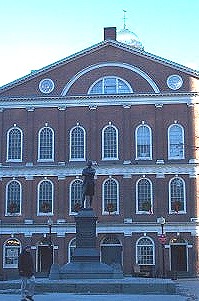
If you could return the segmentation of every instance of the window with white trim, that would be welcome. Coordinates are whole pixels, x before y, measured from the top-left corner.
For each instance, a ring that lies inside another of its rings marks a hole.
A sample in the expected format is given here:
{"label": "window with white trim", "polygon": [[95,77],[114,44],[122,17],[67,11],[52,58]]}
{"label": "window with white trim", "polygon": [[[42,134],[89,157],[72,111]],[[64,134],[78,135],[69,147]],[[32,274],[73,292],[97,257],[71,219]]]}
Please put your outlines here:
{"label": "window with white trim", "polygon": [[131,87],[129,83],[123,79],[113,76],[106,76],[108,77],[104,77],[96,81],[90,88],[88,92],[88,94],[124,94],[131,93],[133,92]]}
{"label": "window with white trim", "polygon": [[14,238],[11,238],[4,242],[3,247],[3,268],[18,268],[18,258],[21,251],[21,244],[19,240]]}
{"label": "window with white trim", "polygon": [[149,214],[153,212],[153,194],[152,183],[149,179],[145,178],[141,178],[143,179],[138,180],[136,184],[136,213],[147,214]]}
{"label": "window with white trim", "polygon": [[142,124],[136,128],[135,138],[136,140],[136,159],[147,160],[151,160],[152,158],[152,133],[151,129],[148,125]]}
{"label": "window with white trim", "polygon": [[102,159],[105,160],[117,160],[118,158],[118,130],[115,126],[111,125],[109,125],[102,129]]}
{"label": "window with white trim", "polygon": [[22,147],[23,137],[22,130],[15,126],[8,130],[7,135],[7,161],[21,162],[22,160]]}
{"label": "window with white trim", "polygon": [[70,185],[70,213],[73,214],[77,213],[82,207],[82,203],[83,189],[83,184],[82,186],[83,181],[80,179],[75,179]]}
{"label": "window with white trim", "polygon": [[74,252],[76,248],[76,238],[74,238],[69,242],[68,249],[68,262],[71,262],[73,260]]}
{"label": "window with white trim", "polygon": [[15,180],[13,180],[6,184],[6,214],[7,216],[16,215],[20,215],[21,213],[21,206],[22,192],[21,183]]}
{"label": "window with white trim", "polygon": [[41,161],[53,161],[54,159],[54,131],[49,127],[43,127],[45,128],[40,129],[38,137],[38,160]]}
{"label": "window with white trim", "polygon": [[184,159],[184,129],[181,125],[177,124],[172,124],[168,129],[168,159]]}
{"label": "window with white trim", "polygon": [[70,160],[73,161],[80,161],[85,160],[85,155],[86,133],[84,128],[78,125],[71,129],[70,134]]}
{"label": "window with white trim", "polygon": [[114,179],[112,178],[108,178],[110,179],[105,180],[103,184],[103,213],[108,214],[119,214],[119,186],[118,182]]}
{"label": "window with white trim", "polygon": [[54,188],[53,183],[49,180],[42,180],[38,185],[38,215],[46,215],[53,214],[53,198]]}
{"label": "window with white trim", "polygon": [[169,183],[169,213],[185,213],[186,211],[186,197],[185,186],[185,182],[182,178],[178,177],[174,177],[176,178],[171,179]]}
{"label": "window with white trim", "polygon": [[136,264],[143,265],[154,265],[155,263],[155,250],[154,243],[152,239],[148,237],[143,237],[139,239],[138,240],[136,243]]}

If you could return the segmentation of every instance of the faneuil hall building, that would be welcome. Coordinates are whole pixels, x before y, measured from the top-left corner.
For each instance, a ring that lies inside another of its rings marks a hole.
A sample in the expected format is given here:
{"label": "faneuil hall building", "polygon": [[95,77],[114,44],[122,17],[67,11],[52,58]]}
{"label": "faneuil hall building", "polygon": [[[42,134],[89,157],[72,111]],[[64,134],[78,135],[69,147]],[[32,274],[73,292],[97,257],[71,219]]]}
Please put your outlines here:
{"label": "faneuil hall building", "polygon": [[101,42],[31,73],[0,88],[0,242],[0,275],[4,278],[11,278],[17,275],[18,255],[24,245],[31,245],[37,275],[47,275],[52,263],[62,265],[71,261],[76,244],[74,218],[82,204],[82,170],[90,159],[96,171],[93,209],[98,217],[96,229],[97,233],[97,247],[100,252],[100,261],[107,264],[119,263],[125,275],[132,275],[138,267],[145,276],[156,277],[163,274],[168,276],[174,271],[180,276],[193,276],[199,273],[198,237],[199,233],[199,182],[198,178],[199,120],[199,72],[145,51],[144,47],[136,35],[125,27],[117,32],[115,27],[105,27],[103,34],[104,38]]}

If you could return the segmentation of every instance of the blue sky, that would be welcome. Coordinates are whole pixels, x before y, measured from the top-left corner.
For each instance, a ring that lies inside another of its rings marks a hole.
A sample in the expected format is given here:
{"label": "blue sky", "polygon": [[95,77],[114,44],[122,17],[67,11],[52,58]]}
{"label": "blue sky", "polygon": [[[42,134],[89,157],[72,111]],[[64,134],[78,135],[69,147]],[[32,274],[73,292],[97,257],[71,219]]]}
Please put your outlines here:
{"label": "blue sky", "polygon": [[126,27],[138,35],[146,51],[189,67],[199,70],[199,0],[89,0],[0,0],[0,86],[8,83],[29,73],[33,70],[41,68],[102,41],[104,27],[115,26],[119,30],[123,28],[123,10],[127,10],[126,17]]}

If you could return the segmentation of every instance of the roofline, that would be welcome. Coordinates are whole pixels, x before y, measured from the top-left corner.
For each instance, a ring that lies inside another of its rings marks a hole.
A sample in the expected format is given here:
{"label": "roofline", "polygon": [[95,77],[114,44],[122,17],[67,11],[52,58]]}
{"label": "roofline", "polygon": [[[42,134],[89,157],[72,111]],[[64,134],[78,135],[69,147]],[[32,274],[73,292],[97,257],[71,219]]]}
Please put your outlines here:
{"label": "roofline", "polygon": [[199,78],[199,71],[193,69],[167,59],[161,57],[150,53],[145,51],[146,50],[141,50],[120,42],[112,40],[107,40],[100,42],[80,51],[66,57],[46,66],[39,69],[22,77],[11,82],[0,87],[0,92],[1,92],[14,86],[15,85],[21,84],[23,82],[27,80],[32,79],[39,75],[48,71],[53,68],[63,64],[70,60],[75,59],[80,56],[84,56],[85,55],[89,52],[93,52],[94,51],[98,48],[104,47],[108,45],[116,46],[122,49],[124,49],[143,57],[146,58],[146,57],[156,62],[159,62],[167,66],[173,67],[188,74]]}
{"label": "roofline", "polygon": [[167,66],[174,67],[180,71],[187,72],[185,73],[190,74],[193,76],[199,77],[199,70],[196,70],[178,63],[172,61],[161,57],[157,55],[153,54],[150,53],[144,50],[140,50],[136,48],[132,48],[132,47],[126,44],[116,41],[111,41],[111,42],[122,45],[122,47],[134,52],[143,57],[147,57],[153,60],[153,61],[160,62],[165,65]]}

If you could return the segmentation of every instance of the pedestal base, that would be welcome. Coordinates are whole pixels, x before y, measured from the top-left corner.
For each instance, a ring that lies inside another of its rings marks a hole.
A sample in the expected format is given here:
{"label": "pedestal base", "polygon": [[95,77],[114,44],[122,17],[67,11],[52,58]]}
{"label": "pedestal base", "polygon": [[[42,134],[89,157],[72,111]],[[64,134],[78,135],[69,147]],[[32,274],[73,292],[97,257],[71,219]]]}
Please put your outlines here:
{"label": "pedestal base", "polygon": [[106,278],[110,279],[115,278],[114,275],[114,271],[112,267],[106,264],[105,264],[98,262],[71,262],[61,267],[59,275],[60,275],[60,279],[102,279]]}
{"label": "pedestal base", "polygon": [[76,248],[73,255],[73,262],[100,262],[100,255],[98,250],[94,248]]}
{"label": "pedestal base", "polygon": [[99,251],[96,247],[96,225],[97,217],[94,212],[92,208],[82,209],[75,217],[76,227],[76,247],[74,251],[73,257],[71,262],[64,265],[61,268],[56,265],[52,265],[49,277],[51,279],[100,279],[108,278],[106,279],[120,278],[124,277],[122,271],[114,266],[111,266],[100,262],[100,256]]}

